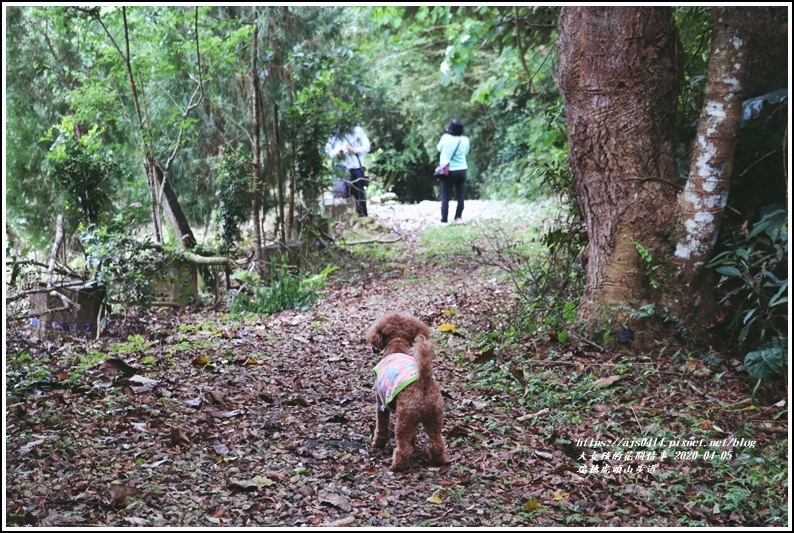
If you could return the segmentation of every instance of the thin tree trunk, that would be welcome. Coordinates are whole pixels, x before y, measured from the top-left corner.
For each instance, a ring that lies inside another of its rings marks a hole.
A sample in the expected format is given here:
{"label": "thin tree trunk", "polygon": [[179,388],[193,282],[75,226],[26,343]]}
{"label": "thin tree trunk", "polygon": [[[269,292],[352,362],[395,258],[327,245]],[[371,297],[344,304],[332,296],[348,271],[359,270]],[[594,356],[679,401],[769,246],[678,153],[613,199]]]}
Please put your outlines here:
{"label": "thin tree trunk", "polygon": [[[292,136],[291,143],[291,161],[289,169],[289,201],[286,225],[286,234],[291,240],[293,235],[295,210],[296,180],[295,168],[297,160],[295,134],[295,127],[294,124],[290,131]],[[290,76],[288,72],[287,86],[291,105],[294,106],[294,93]]]}
{"label": "thin tree trunk", "polygon": [[161,231],[161,227],[158,215],[159,211],[157,203],[158,193],[156,183],[154,177],[154,166],[150,156],[145,166],[145,170],[149,187],[150,197],[150,208],[153,226],[155,231],[155,240],[158,244],[162,244],[163,241]]}
{"label": "thin tree trunk", "polygon": [[64,220],[62,215],[58,215],[56,221],[56,233],[48,264],[46,284],[48,288],[52,288],[52,279],[55,268],[56,259],[64,236],[64,229],[63,231]]}
{"label": "thin tree trunk", "polygon": [[[294,166],[290,166],[289,173],[288,208],[286,224],[286,235],[291,239],[293,238],[295,211],[295,194],[296,178]],[[293,162],[295,157],[294,148],[293,150]]]}
{"label": "thin tree trunk", "polygon": [[[273,173],[274,171],[275,151],[270,134],[270,126],[266,113],[267,107],[260,98],[260,110],[262,114],[262,128],[265,151],[265,159],[268,164],[262,169],[263,173],[262,180],[263,184],[263,188],[270,192],[275,191],[275,181]],[[261,218],[264,219],[268,210],[272,207],[268,201],[269,196],[263,191],[261,204]],[[263,244],[267,239],[267,234],[263,231]]]}
{"label": "thin tree trunk", "polygon": [[691,157],[689,177],[683,193],[680,198],[680,211],[679,220],[683,221],[682,234],[678,241],[675,256],[684,279],[688,284],[699,276],[710,259],[719,234],[724,210],[727,202],[732,171],[734,150],[742,109],[742,95],[747,67],[747,39],[742,30],[743,20],[747,15],[746,8],[726,7],[713,7],[713,30],[711,39],[705,100],[699,120],[694,150]]}
{"label": "thin tree trunk", "polygon": [[255,15],[252,48],[251,70],[252,94],[251,108],[253,127],[253,144],[252,149],[253,159],[252,170],[253,174],[252,185],[252,210],[254,229],[254,256],[260,266],[263,260],[263,250],[262,227],[260,216],[261,205],[260,201],[261,195],[261,169],[260,165],[261,159],[260,144],[260,112],[259,105],[260,95],[259,78],[257,64],[258,42],[258,11]]}
{"label": "thin tree trunk", "polygon": [[534,86],[532,73],[530,71],[526,62],[525,53],[522,42],[522,37],[519,12],[519,6],[514,6],[514,10],[516,30],[516,42],[522,66],[527,76],[529,88],[531,94],[537,94],[536,90]]}
{"label": "thin tree trunk", "polygon": [[278,211],[277,231],[280,236],[281,243],[286,243],[285,226],[285,207],[284,180],[282,164],[281,151],[282,147],[281,142],[279,126],[278,104],[274,102],[274,114],[273,118],[274,122],[275,152],[275,165],[276,171]]}
{"label": "thin tree trunk", "polygon": [[190,249],[196,246],[196,240],[182,209],[175,192],[168,181],[159,165],[151,156],[148,163],[152,168],[152,174],[156,187],[161,191],[161,195],[164,201],[164,208],[170,222],[176,238],[183,249]]}
{"label": "thin tree trunk", "polygon": [[[147,181],[149,186],[152,222],[155,234],[155,241],[159,244],[163,244],[161,211],[160,208],[160,192],[154,177],[154,161],[153,149],[150,145],[144,141],[144,150],[148,150],[144,166],[147,177]],[[139,75],[142,105],[145,121],[140,124],[142,139],[152,139],[151,125],[151,121],[149,116],[144,85]]]}

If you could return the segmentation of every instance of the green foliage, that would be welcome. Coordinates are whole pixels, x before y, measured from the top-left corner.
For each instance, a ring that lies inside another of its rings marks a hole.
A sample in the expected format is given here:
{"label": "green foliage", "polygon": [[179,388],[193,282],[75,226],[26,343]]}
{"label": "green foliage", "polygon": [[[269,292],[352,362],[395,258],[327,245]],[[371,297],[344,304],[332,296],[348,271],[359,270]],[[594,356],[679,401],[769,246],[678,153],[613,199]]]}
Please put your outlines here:
{"label": "green foliage", "polygon": [[83,366],[91,366],[96,364],[97,360],[101,360],[106,359],[110,356],[124,360],[130,357],[142,358],[152,352],[155,342],[147,340],[139,334],[132,334],[127,336],[127,342],[116,342],[109,344],[104,354],[94,354],[94,357],[86,358],[82,363]]}
{"label": "green foliage", "polygon": [[786,338],[788,327],[787,305],[788,301],[788,215],[787,210],[770,205],[763,212],[760,220],[753,226],[751,231],[732,236],[723,246],[725,250],[715,256],[709,264],[721,276],[717,286],[723,293],[720,302],[731,317],[728,326],[730,335],[739,345],[750,344],[761,344],[774,337]]}
{"label": "green foliage", "polygon": [[326,170],[328,159],[323,149],[327,140],[331,134],[339,134],[350,129],[361,121],[361,112],[354,107],[331,94],[336,78],[330,59],[324,58],[315,66],[316,74],[306,86],[296,93],[293,105],[287,109],[287,115],[293,130],[293,162],[297,175],[301,177],[297,184],[305,198],[318,198],[327,185]]}
{"label": "green foliage", "polygon": [[219,200],[218,212],[216,216],[221,226],[221,244],[218,251],[222,254],[228,254],[234,247],[241,234],[240,226],[250,218],[252,201],[250,189],[251,171],[251,155],[247,150],[237,147],[230,147],[223,151],[219,161],[216,165],[217,174],[216,185],[216,195]]}
{"label": "green foliage", "polygon": [[51,162],[48,174],[59,186],[65,202],[65,208],[71,216],[66,217],[72,230],[80,226],[99,223],[105,214],[111,207],[112,184],[120,173],[119,167],[111,160],[103,149],[101,138],[102,131],[95,125],[79,138],[75,138],[75,124],[71,117],[65,116],[59,125],[52,128],[49,133],[52,144],[48,157]]}
{"label": "green foliage", "polygon": [[[55,38],[53,29],[62,26],[61,17],[54,13],[51,18],[39,15],[39,8],[11,6],[4,9],[4,27],[6,34],[14,38],[5,40],[6,74],[4,88],[6,120],[4,140],[4,194],[6,219],[25,240],[43,249],[51,244],[56,217],[50,214],[63,203],[58,196],[56,184],[46,178],[48,174],[44,171],[49,145],[41,141],[50,126],[58,123],[68,110],[63,97],[74,84],[74,79],[68,74],[79,68],[80,56],[73,40]],[[50,38],[49,47],[44,35]]]}
{"label": "green foliage", "polygon": [[153,283],[167,268],[173,261],[179,258],[178,252],[172,252],[161,246],[153,244],[149,238],[138,240],[132,237],[122,215],[118,215],[107,226],[91,226],[81,234],[81,240],[85,248],[86,262],[95,279],[104,283],[107,290],[107,298],[109,302],[130,305],[145,305],[151,302],[153,297]]}
{"label": "green foliage", "polygon": [[684,67],[682,87],[678,101],[677,115],[678,143],[677,148],[681,177],[685,180],[688,174],[687,164],[688,154],[696,131],[705,92],[709,45],[712,28],[712,8],[708,6],[675,7],[675,18],[682,50]]}
{"label": "green foliage", "polygon": [[764,380],[770,377],[775,377],[781,375],[788,363],[788,352],[785,347],[778,338],[773,338],[759,349],[748,353],[745,357],[744,364],[745,368],[750,375],[758,380],[753,392],[753,398],[759,387]]}
{"label": "green foliage", "polygon": [[[117,206],[148,203],[148,187],[141,162],[149,151],[162,164],[172,161],[168,178],[190,223],[210,225],[222,200],[224,248],[235,239],[236,202],[217,194],[214,163],[221,149],[253,140],[250,112],[251,31],[258,30],[258,63],[262,92],[260,131],[263,176],[266,186],[263,214],[289,199],[277,192],[294,178],[297,210],[311,209],[329,174],[322,146],[329,132],[360,121],[373,142],[367,168],[378,187],[396,192],[403,201],[418,201],[438,195],[431,173],[438,157],[436,143],[450,117],[461,117],[472,140],[468,190],[470,198],[481,194],[528,199],[542,193],[543,167],[561,160],[565,151],[564,126],[547,127],[547,108],[561,109],[552,78],[554,23],[559,7],[404,7],[212,6],[190,9],[137,6],[98,8],[68,7],[10,8],[9,17],[15,36],[9,61],[9,210],[20,232],[50,234],[51,220],[33,214],[53,204],[58,188],[52,179],[43,185],[38,177],[48,148],[36,144],[43,135],[40,124],[52,124],[70,115],[78,131],[96,123],[108,161],[116,162],[127,172],[106,182],[108,198]],[[140,110],[134,106],[124,59],[128,42]],[[241,190],[241,182],[220,184],[230,193]],[[201,106],[187,108],[201,94]],[[523,58],[515,41],[520,35]]]}
{"label": "green foliage", "polygon": [[275,258],[271,261],[268,287],[260,286],[261,280],[258,275],[246,272],[235,274],[235,278],[243,281],[243,286],[231,295],[229,303],[229,310],[234,315],[240,315],[248,313],[267,315],[288,309],[306,310],[320,297],[317,291],[324,287],[325,277],[337,268],[330,267],[317,274],[306,276],[299,272],[294,274],[290,270],[287,254],[283,254],[279,262]]}
{"label": "green foliage", "polygon": [[512,110],[502,118],[503,127],[494,132],[493,143],[495,153],[487,169],[483,173],[484,186],[483,190],[489,197],[497,199],[532,201],[549,194],[553,182],[563,179],[566,172],[570,174],[567,151],[567,130],[562,119],[564,115],[560,98],[547,104],[540,104],[534,100],[529,100],[519,109]]}
{"label": "green foliage", "polygon": [[8,353],[6,371],[7,390],[12,391],[26,388],[35,382],[47,380],[52,377],[52,372],[44,360],[32,358],[27,352]]}
{"label": "green foliage", "polygon": [[745,367],[750,375],[757,379],[762,380],[769,376],[779,374],[783,369],[787,361],[785,349],[778,339],[772,339],[768,346],[759,350],[748,353],[745,359]]}
{"label": "green foliage", "polygon": [[655,278],[654,273],[662,266],[654,263],[652,255],[648,249],[639,242],[630,237],[629,238],[630,242],[634,245],[642,260],[644,265],[645,273],[646,277],[651,288],[656,289],[660,288],[660,282]]}
{"label": "green foliage", "polygon": [[[369,11],[374,27],[367,38],[361,38],[359,46],[368,56],[378,58],[370,65],[374,99],[364,115],[373,123],[377,136],[384,141],[373,168],[402,200],[412,202],[437,197],[432,171],[438,160],[437,142],[449,120],[454,117],[462,119],[471,144],[468,165],[467,196],[474,198],[485,195],[506,199],[533,199],[542,195],[540,167],[565,158],[565,127],[546,128],[546,106],[557,107],[558,92],[551,75],[552,55],[549,45],[553,39],[557,8],[517,7],[422,6],[414,7],[377,7]],[[516,43],[516,16],[520,22],[523,59]]]}

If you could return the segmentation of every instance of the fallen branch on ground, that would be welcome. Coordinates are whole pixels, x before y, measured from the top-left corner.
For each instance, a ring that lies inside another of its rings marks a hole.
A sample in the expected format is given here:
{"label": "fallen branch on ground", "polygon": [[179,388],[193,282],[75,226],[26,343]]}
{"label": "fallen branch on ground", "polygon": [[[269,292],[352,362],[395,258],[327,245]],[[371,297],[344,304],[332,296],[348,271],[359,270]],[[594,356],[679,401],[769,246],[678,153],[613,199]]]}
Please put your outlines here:
{"label": "fallen branch on ground", "polygon": [[235,263],[231,258],[221,256],[219,257],[211,257],[203,256],[190,252],[185,251],[183,254],[186,259],[191,262],[195,264],[210,265],[230,265]]}
{"label": "fallen branch on ground", "polygon": [[397,242],[402,240],[402,238],[396,238],[398,239],[389,240],[371,239],[355,241],[347,241],[340,244],[347,246],[352,246],[364,244],[377,243],[384,243],[384,244]]}
{"label": "fallen branch on ground", "polygon": [[84,281],[79,280],[60,284],[54,284],[50,287],[41,287],[20,291],[12,295],[7,295],[6,302],[12,302],[33,294],[46,293],[59,298],[64,302],[64,305],[70,305],[66,302],[72,302],[70,304],[79,306],[60,293],[58,293],[53,289],[68,289],[75,290],[85,285]]}

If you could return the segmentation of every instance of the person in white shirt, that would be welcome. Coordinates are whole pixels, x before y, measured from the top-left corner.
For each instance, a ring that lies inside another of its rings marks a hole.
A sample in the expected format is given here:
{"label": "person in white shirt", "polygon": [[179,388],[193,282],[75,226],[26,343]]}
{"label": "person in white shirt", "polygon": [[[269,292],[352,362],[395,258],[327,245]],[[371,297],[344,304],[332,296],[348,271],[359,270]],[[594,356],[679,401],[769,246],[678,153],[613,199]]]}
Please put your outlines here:
{"label": "person in white shirt", "polygon": [[462,215],[465,197],[465,185],[467,177],[467,164],[466,157],[470,149],[470,140],[463,134],[464,128],[462,122],[458,119],[452,119],[448,125],[438,144],[438,150],[440,154],[440,165],[449,164],[449,173],[445,176],[441,176],[439,180],[441,189],[441,223],[447,223],[450,197],[454,187],[457,204],[454,219],[456,223],[462,223]]}
{"label": "person in white shirt", "polygon": [[361,217],[367,216],[366,193],[365,189],[368,183],[365,177],[364,157],[370,151],[370,142],[364,130],[360,126],[356,126],[347,133],[337,136],[332,136],[328,141],[325,148],[326,154],[333,158],[343,158],[342,162],[349,174],[349,190],[355,200],[357,214]]}

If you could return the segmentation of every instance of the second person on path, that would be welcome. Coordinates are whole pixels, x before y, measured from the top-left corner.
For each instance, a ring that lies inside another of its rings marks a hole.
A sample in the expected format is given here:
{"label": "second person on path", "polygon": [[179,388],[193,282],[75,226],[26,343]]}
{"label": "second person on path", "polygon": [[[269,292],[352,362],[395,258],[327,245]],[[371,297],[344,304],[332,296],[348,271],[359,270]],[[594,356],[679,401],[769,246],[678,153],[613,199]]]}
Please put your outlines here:
{"label": "second person on path", "polygon": [[367,211],[366,188],[368,184],[363,163],[363,159],[370,149],[370,142],[364,130],[360,126],[356,126],[351,130],[339,137],[332,137],[328,140],[325,150],[327,154],[333,158],[343,158],[343,163],[349,175],[349,191],[355,199],[355,206],[358,217],[364,217],[368,215]]}

